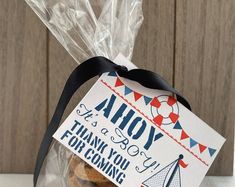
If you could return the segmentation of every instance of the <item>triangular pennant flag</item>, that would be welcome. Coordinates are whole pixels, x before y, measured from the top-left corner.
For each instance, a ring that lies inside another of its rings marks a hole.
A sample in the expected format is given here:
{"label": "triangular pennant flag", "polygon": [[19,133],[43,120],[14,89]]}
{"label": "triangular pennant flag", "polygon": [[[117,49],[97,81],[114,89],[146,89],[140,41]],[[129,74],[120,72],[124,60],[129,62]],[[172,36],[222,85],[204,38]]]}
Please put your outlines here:
{"label": "triangular pennant flag", "polygon": [[118,87],[124,85],[121,80],[117,77],[115,85],[115,87]]}
{"label": "triangular pennant flag", "polygon": [[152,98],[145,96],[144,95],[144,100],[146,105],[148,105],[152,99]]}
{"label": "triangular pennant flag", "polygon": [[117,75],[115,71],[111,71],[113,72],[109,72],[108,75],[109,76],[111,76],[116,77]]}
{"label": "triangular pennant flag", "polygon": [[199,144],[199,148],[200,152],[201,153],[205,151],[207,147],[201,144]]}
{"label": "triangular pennant flag", "polygon": [[182,129],[181,125],[180,125],[179,121],[177,121],[173,128],[176,129]]}
{"label": "triangular pennant flag", "polygon": [[163,116],[159,115],[157,116],[152,120],[159,126],[163,125],[162,124],[163,118]]}
{"label": "triangular pennant flag", "polygon": [[154,97],[151,102],[150,105],[155,107],[158,108],[162,105],[161,104],[157,98],[155,97]]}
{"label": "triangular pennant flag", "polygon": [[190,139],[190,148],[191,148],[198,144],[196,141],[191,138]]}
{"label": "triangular pennant flag", "polygon": [[185,168],[189,165],[187,164],[186,164],[181,158],[178,162],[179,164],[182,168]]}
{"label": "triangular pennant flag", "polygon": [[175,104],[177,101],[174,97],[170,96],[168,98],[167,104],[171,106]]}
{"label": "triangular pennant flag", "polygon": [[178,121],[179,115],[172,112],[171,112],[169,116],[169,117],[173,123],[176,123],[177,119]]}
{"label": "triangular pennant flag", "polygon": [[189,137],[184,130],[182,130],[181,135],[181,140],[183,140],[189,138]]}
{"label": "triangular pennant flag", "polygon": [[208,148],[210,156],[212,157],[216,151],[215,149],[209,148]]}
{"label": "triangular pennant flag", "polygon": [[126,86],[125,87],[124,94],[127,95],[131,93],[133,91],[131,89]]}
{"label": "triangular pennant flag", "polygon": [[136,101],[142,97],[142,94],[138,93],[139,92],[134,92],[134,96],[135,100]]}

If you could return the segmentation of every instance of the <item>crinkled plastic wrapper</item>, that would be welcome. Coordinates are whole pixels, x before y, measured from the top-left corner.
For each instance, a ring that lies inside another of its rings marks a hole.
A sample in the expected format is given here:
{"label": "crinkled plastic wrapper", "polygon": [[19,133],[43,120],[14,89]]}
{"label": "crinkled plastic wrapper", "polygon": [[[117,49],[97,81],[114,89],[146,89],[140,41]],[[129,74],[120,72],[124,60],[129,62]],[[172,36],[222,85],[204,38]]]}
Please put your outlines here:
{"label": "crinkled plastic wrapper", "polygon": [[[78,64],[94,56],[104,56],[112,60],[121,52],[126,58],[131,59],[134,46],[134,42],[139,29],[143,20],[142,7],[142,0],[25,0],[59,41],[75,60]],[[58,142],[54,141],[45,160],[37,183],[37,187],[113,187],[115,185]]]}

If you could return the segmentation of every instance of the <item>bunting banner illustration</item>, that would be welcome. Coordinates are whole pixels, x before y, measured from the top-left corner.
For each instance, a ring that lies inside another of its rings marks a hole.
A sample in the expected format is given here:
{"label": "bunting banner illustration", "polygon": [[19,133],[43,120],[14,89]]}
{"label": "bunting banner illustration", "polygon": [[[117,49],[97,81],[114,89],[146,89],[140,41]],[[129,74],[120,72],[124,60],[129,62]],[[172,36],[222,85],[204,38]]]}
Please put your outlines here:
{"label": "bunting banner illustration", "polygon": [[[201,154],[207,151],[211,158],[215,154],[217,150],[207,146],[199,142],[198,142],[192,137],[184,130],[180,121],[179,109],[177,100],[172,96],[167,95],[163,95],[156,97],[150,97],[137,92],[126,85],[124,83],[117,74],[116,72],[111,72],[107,75],[115,78],[115,82],[114,87],[116,88],[121,87],[125,88],[123,90],[124,97],[125,96],[132,94],[133,96],[134,101],[137,102],[141,100],[141,98],[144,102],[146,106],[150,106],[151,108],[152,119],[155,124],[161,128],[165,125],[172,125],[173,129],[179,131],[180,133],[180,141],[184,141],[188,140],[188,144],[190,149],[191,149],[197,146],[200,154]],[[162,114],[161,111],[163,107],[166,111],[168,108],[169,112],[169,113],[165,114],[167,113]]]}

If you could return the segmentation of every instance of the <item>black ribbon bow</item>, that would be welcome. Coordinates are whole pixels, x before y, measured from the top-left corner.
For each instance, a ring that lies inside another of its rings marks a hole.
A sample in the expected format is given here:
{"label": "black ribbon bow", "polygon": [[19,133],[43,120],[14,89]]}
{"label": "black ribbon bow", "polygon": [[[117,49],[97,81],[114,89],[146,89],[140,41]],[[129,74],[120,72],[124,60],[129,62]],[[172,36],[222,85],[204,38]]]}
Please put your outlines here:
{"label": "black ribbon bow", "polygon": [[90,79],[96,76],[106,72],[111,72],[116,71],[119,76],[135,81],[148,88],[161,90],[168,91],[176,95],[177,100],[187,108],[191,110],[190,104],[188,102],[184,97],[171,86],[161,77],[157,74],[153,72],[142,69],[134,69],[129,71],[126,67],[118,65],[114,63],[110,60],[104,57],[98,56],[89,59],[76,67],[74,71],[70,75],[65,85],[62,93],[52,118],[49,124],[42,141],[38,154],[35,167],[34,174],[34,187],[36,187],[37,182],[40,172],[42,166],[45,158],[49,150],[51,144],[53,140],[53,135],[59,127],[64,111],[71,98],[80,86]]}

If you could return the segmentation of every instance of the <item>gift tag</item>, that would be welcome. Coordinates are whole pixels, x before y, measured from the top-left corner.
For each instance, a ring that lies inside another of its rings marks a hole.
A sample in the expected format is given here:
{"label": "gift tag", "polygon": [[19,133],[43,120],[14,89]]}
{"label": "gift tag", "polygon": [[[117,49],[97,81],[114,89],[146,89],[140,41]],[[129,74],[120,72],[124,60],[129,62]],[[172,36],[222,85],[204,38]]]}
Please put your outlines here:
{"label": "gift tag", "polygon": [[[87,94],[63,123],[54,135],[54,138],[118,186],[123,187],[198,187],[202,181],[208,170],[223,144],[225,139],[180,103],[168,92],[146,88],[135,82],[118,76],[116,72],[111,72],[102,75]],[[120,54],[115,60],[115,63],[127,66],[130,70],[136,67]]]}

